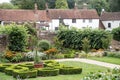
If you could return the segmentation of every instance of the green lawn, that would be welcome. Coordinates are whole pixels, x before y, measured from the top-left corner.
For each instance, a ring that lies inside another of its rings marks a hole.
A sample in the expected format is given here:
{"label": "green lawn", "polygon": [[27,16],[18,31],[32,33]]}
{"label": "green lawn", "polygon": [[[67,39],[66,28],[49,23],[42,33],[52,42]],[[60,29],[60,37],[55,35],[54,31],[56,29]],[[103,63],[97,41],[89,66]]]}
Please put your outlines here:
{"label": "green lawn", "polygon": [[[96,65],[88,64],[79,62],[65,61],[66,62],[61,62],[61,63],[69,66],[73,66],[82,67],[83,69],[83,70],[82,74],[72,75],[62,75],[50,77],[42,77],[32,78],[28,80],[80,80],[83,76],[87,75],[87,73],[91,72],[102,71],[106,71],[107,69],[108,68],[98,66]],[[12,76],[5,75],[4,73],[0,73],[0,80],[16,80],[12,78]]]}
{"label": "green lawn", "polygon": [[90,59],[99,61],[106,62],[114,64],[116,64],[120,65],[120,58],[107,57],[90,57],[92,58],[88,58]]}

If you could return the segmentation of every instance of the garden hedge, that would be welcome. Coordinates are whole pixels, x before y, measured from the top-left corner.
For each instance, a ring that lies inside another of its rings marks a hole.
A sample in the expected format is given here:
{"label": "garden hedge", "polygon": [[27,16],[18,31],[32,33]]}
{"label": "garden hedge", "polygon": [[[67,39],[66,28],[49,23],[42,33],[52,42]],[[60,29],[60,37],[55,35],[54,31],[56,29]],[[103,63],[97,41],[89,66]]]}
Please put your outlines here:
{"label": "garden hedge", "polygon": [[13,65],[11,64],[1,64],[0,67],[0,72],[4,72],[5,70],[5,68],[10,67]]}
{"label": "garden hedge", "polygon": [[34,64],[32,63],[25,63],[17,65],[19,66],[28,67],[30,69],[34,68]]}
{"label": "garden hedge", "polygon": [[37,70],[19,70],[21,71],[17,70],[14,70],[13,77],[16,78],[18,77],[23,79],[28,78],[36,78],[37,76]]}
{"label": "garden hedge", "polygon": [[60,74],[65,74],[63,75],[70,74],[80,74],[82,72],[82,68],[72,67],[62,67],[64,68],[60,68]]}
{"label": "garden hedge", "polygon": [[120,26],[117,28],[115,28],[112,30],[113,38],[114,39],[118,41],[120,41]]}
{"label": "garden hedge", "polygon": [[45,67],[49,67],[53,68],[58,69],[62,68],[64,65],[63,64],[59,64],[59,62],[54,61],[50,60],[46,60],[48,61],[45,61],[44,65]]}
{"label": "garden hedge", "polygon": [[59,69],[49,68],[40,68],[42,69],[38,69],[38,76],[55,76],[59,75]]}
{"label": "garden hedge", "polygon": [[17,71],[15,70],[20,71],[29,70],[29,68],[20,66],[14,65],[16,66],[13,66],[5,68],[5,71],[4,72],[8,75],[13,75],[14,73],[14,71]]}
{"label": "garden hedge", "polygon": [[82,40],[85,38],[87,38],[89,40],[90,44],[90,48],[93,49],[97,49],[104,48],[105,45],[105,49],[107,47],[109,47],[112,37],[112,34],[108,31],[96,29],[92,30],[94,29],[85,28],[87,29],[81,29],[83,30],[78,29],[80,30],[76,29],[63,29],[58,32],[57,35],[58,40],[63,42],[63,45],[62,46],[66,48],[78,49],[82,49],[82,44],[83,44]]}

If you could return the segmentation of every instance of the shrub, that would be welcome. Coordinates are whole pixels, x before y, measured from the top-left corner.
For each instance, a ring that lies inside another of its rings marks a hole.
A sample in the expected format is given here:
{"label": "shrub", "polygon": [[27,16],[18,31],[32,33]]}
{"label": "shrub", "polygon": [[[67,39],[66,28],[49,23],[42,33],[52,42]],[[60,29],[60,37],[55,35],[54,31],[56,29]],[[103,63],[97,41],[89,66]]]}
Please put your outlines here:
{"label": "shrub", "polygon": [[82,41],[82,48],[87,54],[89,52],[90,46],[90,41],[86,38],[85,37]]}
{"label": "shrub", "polygon": [[32,63],[25,63],[17,65],[19,66],[26,67],[30,69],[34,68],[34,64]]}
{"label": "shrub", "polygon": [[44,50],[48,50],[51,46],[50,42],[46,40],[40,40],[38,44],[38,46],[40,49],[41,50],[46,51]]}
{"label": "shrub", "polygon": [[20,53],[16,53],[15,56],[12,57],[10,61],[13,62],[18,62],[22,61],[23,57],[24,56]]}
{"label": "shrub", "polygon": [[35,28],[34,27],[33,28],[31,24],[27,23],[26,23],[23,25],[27,28],[28,34],[33,35],[37,35],[37,32]]}
{"label": "shrub", "polygon": [[37,70],[25,70],[17,71],[19,70],[14,70],[13,77],[16,78],[18,77],[23,79],[28,78],[36,78],[37,76]]}
{"label": "shrub", "polygon": [[70,67],[62,67],[64,68],[60,68],[60,74],[80,74],[82,72],[82,68]]}
{"label": "shrub", "polygon": [[[90,45],[91,47],[89,48],[93,49],[96,49],[103,48],[102,45],[103,44],[104,44],[101,39],[110,39],[111,41],[111,37],[112,37],[110,32],[108,31],[100,30],[86,29],[81,30],[71,29],[63,29],[65,30],[60,30],[57,35],[57,39],[58,37],[59,41],[63,41],[63,47],[68,48],[78,49],[82,49],[82,41],[85,37],[90,41]],[[108,44],[107,47],[109,46]]]}
{"label": "shrub", "polygon": [[63,59],[64,58],[64,54],[60,53],[56,54],[54,56],[55,59]]}
{"label": "shrub", "polygon": [[120,75],[119,72],[120,74],[120,69],[113,69],[112,71],[108,70],[107,72],[100,72],[94,73],[92,72],[87,75],[87,76],[82,79],[83,80],[119,80],[120,79]]}
{"label": "shrub", "polygon": [[107,52],[107,56],[110,57],[120,58],[120,52]]}
{"label": "shrub", "polygon": [[13,65],[11,64],[1,64],[0,67],[0,72],[4,72],[5,70],[5,68],[10,67]]}
{"label": "shrub", "polygon": [[14,66],[9,67],[5,68],[5,73],[9,75],[11,75],[15,74],[14,71],[18,71],[29,70],[27,67],[23,67],[14,65]]}
{"label": "shrub", "polygon": [[11,58],[14,57],[16,53],[12,51],[8,50],[5,52],[5,56],[4,54],[5,58],[7,58],[9,60],[13,59]]}
{"label": "shrub", "polygon": [[14,25],[10,25],[11,28],[12,26],[10,33],[9,31],[8,38],[9,42],[8,43],[9,45],[8,46],[9,50],[14,51],[25,51],[28,39],[28,35],[27,30],[24,26],[18,25],[12,24]]}
{"label": "shrub", "polygon": [[55,76],[59,74],[59,69],[49,68],[40,68],[42,69],[38,69],[38,76]]}
{"label": "shrub", "polygon": [[119,27],[112,30],[113,38],[118,41],[120,41],[120,25]]}

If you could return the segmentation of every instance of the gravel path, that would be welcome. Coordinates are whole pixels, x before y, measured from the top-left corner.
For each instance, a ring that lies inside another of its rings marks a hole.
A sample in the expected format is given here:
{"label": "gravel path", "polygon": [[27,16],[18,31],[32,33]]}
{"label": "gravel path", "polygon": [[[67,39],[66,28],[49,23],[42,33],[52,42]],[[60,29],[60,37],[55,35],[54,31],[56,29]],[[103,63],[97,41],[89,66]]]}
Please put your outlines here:
{"label": "gravel path", "polygon": [[105,67],[112,68],[112,69],[115,68],[120,68],[120,65],[113,64],[104,62],[97,61],[88,59],[76,58],[72,58],[74,59],[57,59],[55,60],[59,62],[66,61],[75,61],[82,62],[86,63],[93,64]]}

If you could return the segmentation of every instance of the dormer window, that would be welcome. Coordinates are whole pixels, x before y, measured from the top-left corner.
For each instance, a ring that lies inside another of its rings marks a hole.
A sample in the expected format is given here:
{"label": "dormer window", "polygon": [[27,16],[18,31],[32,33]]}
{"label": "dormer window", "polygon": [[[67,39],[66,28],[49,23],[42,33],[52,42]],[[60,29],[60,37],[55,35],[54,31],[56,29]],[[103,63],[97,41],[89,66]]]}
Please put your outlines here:
{"label": "dormer window", "polygon": [[76,19],[72,19],[72,23],[76,23]]}
{"label": "dormer window", "polygon": [[111,28],[111,23],[108,23],[108,28]]}

